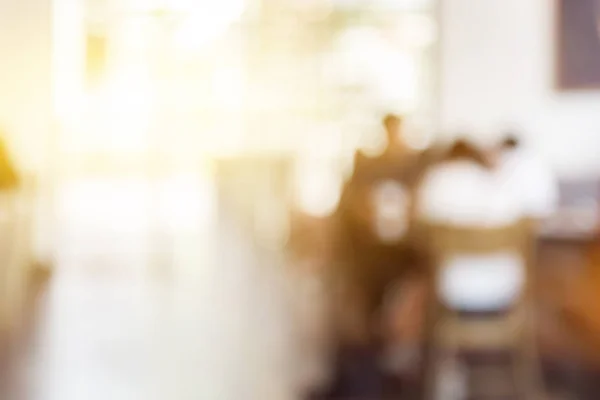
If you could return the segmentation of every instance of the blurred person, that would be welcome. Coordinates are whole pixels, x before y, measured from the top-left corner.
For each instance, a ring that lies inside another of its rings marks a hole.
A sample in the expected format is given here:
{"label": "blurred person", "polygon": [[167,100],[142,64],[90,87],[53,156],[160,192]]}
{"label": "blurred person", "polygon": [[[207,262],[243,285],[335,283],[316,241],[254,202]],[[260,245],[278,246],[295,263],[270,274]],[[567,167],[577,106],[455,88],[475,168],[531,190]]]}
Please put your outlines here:
{"label": "blurred person", "polygon": [[[519,222],[524,216],[520,201],[508,188],[500,184],[490,162],[482,151],[465,141],[457,141],[451,148],[445,159],[433,168],[426,174],[420,187],[418,199],[419,217],[431,225],[441,225],[471,228],[500,228]],[[501,309],[511,303],[519,292],[524,280],[522,262],[510,254],[494,254],[487,257],[460,257],[453,265],[443,269],[441,288],[445,300],[454,308],[464,311],[476,311]]]}
{"label": "blurred person", "polygon": [[557,181],[549,166],[544,163],[535,153],[521,145],[516,136],[509,134],[504,139],[499,146],[497,160],[497,168],[499,177],[503,185],[505,185],[519,197],[526,215],[534,220],[539,220],[550,216],[556,209],[558,201],[558,188]]}
{"label": "blurred person", "polygon": [[381,352],[385,350],[387,331],[384,321],[386,315],[384,303],[389,291],[403,290],[402,282],[415,270],[419,270],[420,258],[414,246],[412,225],[414,189],[423,169],[423,153],[410,147],[405,141],[402,116],[386,115],[382,121],[388,140],[387,146],[379,156],[369,157],[359,151],[355,154],[354,172],[344,186],[335,216],[336,231],[333,236],[336,242],[334,279],[336,283],[334,313],[338,318],[339,343],[337,381],[337,387],[347,385],[344,393],[337,392],[336,396],[360,397],[378,397],[383,389],[381,363]]}
{"label": "blurred person", "polygon": [[521,217],[522,211],[517,202],[514,193],[501,185],[494,172],[492,162],[485,153],[465,140],[458,140],[451,147],[445,157],[425,174],[418,190],[418,211],[419,219],[429,222],[442,223],[453,225],[475,227],[487,227],[513,223]]}
{"label": "blurred person", "polygon": [[384,308],[384,330],[387,340],[383,361],[386,371],[390,374],[397,377],[414,378],[418,377],[420,358],[420,350],[422,342],[423,330],[425,323],[425,313],[423,307],[426,301],[427,291],[427,281],[420,275],[414,275],[399,283],[395,290],[391,290],[387,293]]}
{"label": "blurred person", "polygon": [[[439,228],[466,228],[470,230],[481,231],[484,237],[488,229],[511,227],[523,220],[523,210],[518,199],[510,189],[500,183],[491,160],[484,151],[465,140],[459,140],[452,144],[445,157],[425,174],[418,190],[417,203],[417,214],[432,235]],[[443,265],[433,269],[437,274],[431,277],[436,298],[448,309],[465,316],[482,317],[508,311],[518,300],[526,282],[525,263],[520,253],[501,250],[487,253],[459,253],[442,261]],[[468,391],[470,386],[464,362],[461,358],[451,357],[435,367],[423,365],[427,368],[439,368],[439,383],[444,391],[460,393],[460,399]],[[425,329],[437,330],[437,321],[431,321]],[[426,313],[426,300],[421,305],[422,313]],[[427,337],[438,333],[429,331]],[[448,393],[443,396],[452,397]]]}
{"label": "blurred person", "polygon": [[407,145],[402,132],[403,118],[393,115],[386,115],[382,121],[386,132],[388,143],[383,152],[376,157],[368,157],[358,150],[355,156],[355,166],[352,176],[343,189],[337,212],[339,250],[337,255],[344,266],[344,275],[351,280],[354,290],[361,293],[366,320],[372,321],[380,309],[386,287],[395,279],[400,277],[415,261],[410,242],[410,229],[412,209],[412,191],[421,167],[420,153]]}
{"label": "blurred person", "polygon": [[393,158],[411,156],[415,154],[411,147],[407,145],[403,132],[404,126],[404,121],[402,117],[392,114],[388,114],[383,119],[383,125],[386,133],[387,145],[380,157],[389,157]]}

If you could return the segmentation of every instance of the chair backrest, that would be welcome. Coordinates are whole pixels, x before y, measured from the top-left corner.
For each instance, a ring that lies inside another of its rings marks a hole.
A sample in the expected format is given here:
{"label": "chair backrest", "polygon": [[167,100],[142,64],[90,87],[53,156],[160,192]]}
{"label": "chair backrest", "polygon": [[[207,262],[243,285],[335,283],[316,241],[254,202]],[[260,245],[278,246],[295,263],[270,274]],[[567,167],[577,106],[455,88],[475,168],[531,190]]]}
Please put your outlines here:
{"label": "chair backrest", "polygon": [[509,251],[518,253],[528,260],[530,237],[530,228],[526,221],[520,221],[513,224],[500,227],[486,228],[471,228],[445,225],[429,226],[428,231],[429,247],[433,257],[437,264],[450,257],[467,254],[474,255],[481,255]]}
{"label": "chair backrest", "polygon": [[[491,255],[501,253],[512,253],[522,258],[525,271],[525,280],[521,300],[531,299],[533,280],[531,233],[531,226],[527,221],[523,220],[512,224],[500,227],[488,228],[469,228],[453,226],[428,226],[429,249],[432,260],[433,268],[430,284],[437,288],[440,269],[447,265],[446,261],[451,261],[454,257],[467,255],[478,256]],[[432,290],[432,294],[438,291]]]}

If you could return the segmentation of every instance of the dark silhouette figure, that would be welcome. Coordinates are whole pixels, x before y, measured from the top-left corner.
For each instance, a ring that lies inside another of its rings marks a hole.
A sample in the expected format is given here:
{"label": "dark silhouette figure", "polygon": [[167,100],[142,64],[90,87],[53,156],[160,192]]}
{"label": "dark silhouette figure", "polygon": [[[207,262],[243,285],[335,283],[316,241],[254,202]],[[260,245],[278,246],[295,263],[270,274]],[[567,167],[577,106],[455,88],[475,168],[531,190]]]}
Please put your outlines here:
{"label": "dark silhouette figure", "polygon": [[[381,367],[381,350],[386,339],[382,311],[387,293],[392,285],[421,270],[420,265],[422,261],[413,241],[412,228],[412,203],[413,191],[423,171],[432,159],[430,153],[425,154],[410,148],[404,141],[402,117],[388,115],[383,120],[389,144],[379,156],[369,157],[360,152],[356,152],[353,174],[345,185],[335,217],[336,223],[336,268],[334,276],[346,289],[346,298],[342,297],[338,314],[352,313],[360,335],[340,337],[337,365],[337,376],[331,398],[381,398],[388,386]],[[383,197],[383,206],[378,204],[379,197]],[[386,229],[394,234],[386,236]],[[386,221],[387,216],[391,218],[392,222]],[[401,229],[397,224],[406,224]]]}

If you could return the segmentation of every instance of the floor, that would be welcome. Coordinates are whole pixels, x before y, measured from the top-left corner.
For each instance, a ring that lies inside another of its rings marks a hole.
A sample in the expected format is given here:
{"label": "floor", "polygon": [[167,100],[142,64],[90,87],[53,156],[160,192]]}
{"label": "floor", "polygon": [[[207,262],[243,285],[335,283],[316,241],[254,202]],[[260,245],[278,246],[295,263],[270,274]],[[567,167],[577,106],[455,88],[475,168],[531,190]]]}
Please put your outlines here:
{"label": "floor", "polygon": [[[7,358],[8,366],[0,381],[0,400],[298,400],[298,368],[304,358],[298,354],[290,303],[290,281],[282,262],[272,253],[261,253],[226,213],[217,213],[215,193],[210,184],[200,185],[180,178],[157,188],[142,182],[91,182],[65,187],[58,216],[60,229],[56,234],[58,253],[54,275],[39,299],[29,334],[13,346]],[[569,366],[566,373],[559,371],[559,376],[572,375],[570,388],[589,384],[597,379],[580,379],[581,373]],[[584,398],[594,399],[600,388],[590,388]]]}
{"label": "floor", "polygon": [[[231,221],[210,219],[217,213],[212,208],[215,193],[202,191],[204,209],[197,209],[195,203],[172,199],[174,206],[165,208],[180,214],[163,219],[172,226],[150,225],[143,206],[148,188],[142,185],[95,182],[70,188],[64,191],[59,257],[54,276],[39,301],[30,336],[11,349],[9,374],[0,397],[7,400],[188,400],[293,399],[297,393],[292,375],[290,337],[279,265],[271,257],[260,256]],[[205,222],[201,224],[188,223],[192,217]],[[183,185],[182,192],[197,190]]]}

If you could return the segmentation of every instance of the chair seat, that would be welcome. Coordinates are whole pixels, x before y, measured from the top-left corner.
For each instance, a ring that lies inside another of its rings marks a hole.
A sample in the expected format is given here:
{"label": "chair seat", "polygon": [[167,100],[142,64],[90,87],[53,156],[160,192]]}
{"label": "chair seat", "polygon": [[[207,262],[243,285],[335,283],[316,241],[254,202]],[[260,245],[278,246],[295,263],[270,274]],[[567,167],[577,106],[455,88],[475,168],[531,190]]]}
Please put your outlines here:
{"label": "chair seat", "polygon": [[475,350],[496,349],[514,346],[522,336],[517,333],[525,328],[526,311],[520,307],[507,312],[502,317],[482,318],[461,318],[459,314],[455,313],[450,310],[446,311],[447,316],[441,318],[436,330],[437,342],[448,348],[460,348],[464,350]]}
{"label": "chair seat", "polygon": [[525,268],[522,260],[518,255],[508,252],[502,252],[483,255],[455,255],[444,262],[438,276],[437,289],[440,300],[449,308],[468,311],[487,311],[507,308],[518,299],[525,282]]}

